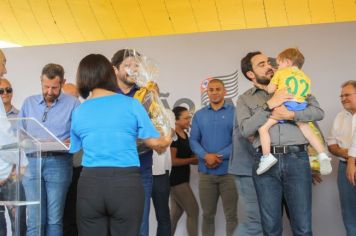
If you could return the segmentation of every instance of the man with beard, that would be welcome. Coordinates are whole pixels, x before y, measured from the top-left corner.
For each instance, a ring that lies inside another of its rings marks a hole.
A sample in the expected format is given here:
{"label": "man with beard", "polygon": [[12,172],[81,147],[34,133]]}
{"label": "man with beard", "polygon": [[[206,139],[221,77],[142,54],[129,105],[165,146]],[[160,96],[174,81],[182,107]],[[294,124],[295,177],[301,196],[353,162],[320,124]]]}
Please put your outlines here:
{"label": "man with beard", "polygon": [[[134,97],[137,92],[140,91],[140,87],[136,84],[136,80],[133,74],[137,73],[138,67],[139,66],[135,56],[140,56],[140,54],[131,49],[123,49],[116,52],[113,56],[111,60],[117,78],[118,88],[117,92],[125,95],[130,97]],[[139,152],[140,168],[141,178],[144,189],[145,194],[144,209],[141,226],[140,233],[141,236],[149,236],[149,223],[150,201],[152,192],[153,180],[152,174],[153,152],[151,149],[144,147],[141,144],[138,151]]]}
{"label": "man with beard", "polygon": [[[31,96],[26,99],[19,114],[20,118],[29,117],[33,117],[55,135],[61,142],[68,142],[70,137],[71,117],[73,110],[81,104],[77,98],[61,93],[62,86],[65,83],[63,67],[57,64],[48,64],[43,68],[41,76],[42,94]],[[63,235],[63,225],[62,221],[64,205],[67,191],[72,177],[72,157],[68,152],[58,151],[43,151],[41,154],[41,235]],[[27,201],[36,198],[36,195],[35,170],[37,170],[35,158],[31,158],[31,154],[29,154],[29,166],[24,177],[23,182]],[[36,221],[38,213],[38,208],[33,206],[28,206],[27,236],[37,235],[36,231],[38,223]],[[39,130],[37,126],[31,123],[26,123],[24,127],[29,134],[41,141],[51,139],[46,132]]]}
{"label": "man with beard", "polygon": [[232,136],[234,115],[235,109],[233,105],[225,102],[226,91],[223,82],[218,79],[213,79],[208,83],[207,92],[210,104],[196,112],[193,118],[190,140],[190,145],[193,152],[198,156],[199,186],[199,193],[200,201],[203,212],[202,235],[207,236],[211,236],[215,235],[215,218],[218,200],[220,196],[222,201],[226,222],[226,236],[232,236],[237,224],[237,203],[238,197],[233,175],[228,174],[228,165],[232,149]]}
{"label": "man with beard", "polygon": [[[290,218],[293,235],[312,235],[311,212],[311,197],[312,177],[306,145],[307,141],[295,123],[299,121],[304,122],[319,120],[323,118],[323,111],[314,97],[310,96],[306,99],[308,106],[304,111],[290,111],[282,104],[286,101],[293,99],[293,95],[287,93],[287,89],[275,92],[273,96],[268,95],[264,90],[258,89],[259,85],[268,85],[273,75],[273,71],[267,56],[259,52],[250,52],[241,61],[242,74],[253,83],[254,87],[248,90],[238,98],[237,107],[237,117],[239,127],[243,136],[251,140],[255,149],[255,164],[253,168],[253,179],[259,203],[263,232],[264,235],[282,235],[282,199],[284,197],[289,209]],[[258,128],[262,126],[269,117],[278,120],[285,120],[286,122],[277,124],[270,129],[272,154],[278,159],[279,164],[274,166],[267,172],[261,175],[257,175],[256,171],[261,153],[260,140],[258,134]]]}

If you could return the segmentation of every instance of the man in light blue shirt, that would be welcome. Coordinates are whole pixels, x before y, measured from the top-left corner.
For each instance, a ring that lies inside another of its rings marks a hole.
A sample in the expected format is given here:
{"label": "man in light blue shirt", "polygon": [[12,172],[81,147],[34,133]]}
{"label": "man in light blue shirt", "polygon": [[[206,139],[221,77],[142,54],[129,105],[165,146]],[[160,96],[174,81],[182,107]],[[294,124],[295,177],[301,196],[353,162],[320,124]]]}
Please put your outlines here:
{"label": "man in light blue shirt", "polygon": [[[18,117],[32,117],[44,126],[60,140],[63,142],[68,142],[70,137],[71,117],[73,110],[80,104],[79,100],[72,96],[66,95],[61,93],[61,89],[65,81],[63,67],[57,64],[48,64],[43,68],[41,76],[42,94],[29,97],[25,100]],[[66,152],[54,151],[41,152],[41,235],[61,236],[63,233],[63,223],[62,225],[63,211],[66,195],[72,176],[72,156]],[[29,166],[25,174],[23,181],[27,201],[30,200],[36,196],[35,188],[36,180],[36,162],[35,158],[31,158],[31,154],[29,155]],[[47,133],[32,122],[27,122],[23,125],[27,132],[37,139],[43,142],[53,139]],[[36,235],[37,225],[36,218],[39,209],[34,206],[28,206],[27,236]]]}
{"label": "man in light blue shirt", "polygon": [[224,99],[226,92],[223,82],[218,79],[214,79],[209,82],[207,91],[210,102],[209,105],[196,112],[193,118],[190,140],[191,150],[198,156],[199,162],[198,171],[199,169],[199,193],[201,205],[203,212],[202,234],[205,236],[215,235],[215,217],[218,199],[221,195],[226,221],[226,235],[232,235],[237,225],[237,192],[233,176],[228,173],[228,165],[232,149],[232,137],[234,113],[235,109],[232,104],[226,104]]}

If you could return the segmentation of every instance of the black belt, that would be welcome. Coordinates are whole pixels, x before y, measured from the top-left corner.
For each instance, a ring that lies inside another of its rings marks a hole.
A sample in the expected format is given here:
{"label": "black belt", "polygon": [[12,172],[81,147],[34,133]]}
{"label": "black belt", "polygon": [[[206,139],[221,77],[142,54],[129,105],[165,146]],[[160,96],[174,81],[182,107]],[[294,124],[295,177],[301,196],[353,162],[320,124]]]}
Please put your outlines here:
{"label": "black belt", "polygon": [[[44,151],[42,152],[41,153],[41,157],[50,157],[61,156],[69,154],[67,153],[69,152],[53,151]],[[38,157],[38,153],[29,153],[28,152],[27,157]]]}
{"label": "black belt", "polygon": [[[271,154],[283,154],[294,153],[298,152],[307,151],[307,145],[303,144],[301,145],[297,145],[279,146],[271,146]],[[258,147],[255,152],[262,153],[262,148],[260,147]]]}

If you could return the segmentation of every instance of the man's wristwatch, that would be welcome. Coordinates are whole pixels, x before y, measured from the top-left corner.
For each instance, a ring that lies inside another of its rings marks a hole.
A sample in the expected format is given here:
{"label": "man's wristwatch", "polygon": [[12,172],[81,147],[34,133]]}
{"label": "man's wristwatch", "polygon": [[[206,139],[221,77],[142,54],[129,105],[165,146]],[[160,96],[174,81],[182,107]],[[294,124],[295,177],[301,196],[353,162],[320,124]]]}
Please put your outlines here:
{"label": "man's wristwatch", "polygon": [[265,111],[271,112],[273,110],[271,109],[270,109],[267,103],[265,103],[262,105],[262,109]]}

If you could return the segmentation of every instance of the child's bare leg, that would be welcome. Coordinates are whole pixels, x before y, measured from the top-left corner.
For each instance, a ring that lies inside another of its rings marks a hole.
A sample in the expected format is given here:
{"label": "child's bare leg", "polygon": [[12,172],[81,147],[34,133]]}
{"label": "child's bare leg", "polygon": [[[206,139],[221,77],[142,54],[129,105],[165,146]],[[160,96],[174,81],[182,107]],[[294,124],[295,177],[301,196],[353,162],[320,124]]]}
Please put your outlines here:
{"label": "child's bare leg", "polygon": [[300,128],[303,134],[308,141],[315,150],[317,151],[320,164],[320,172],[322,175],[326,175],[331,173],[332,169],[331,162],[330,163],[331,158],[328,157],[325,151],[324,145],[323,144],[315,134],[310,127],[308,123],[302,122],[297,122],[298,127]]}
{"label": "child's bare leg", "polygon": [[278,121],[270,118],[270,119],[266,120],[268,121],[258,129],[259,135],[260,135],[260,139],[262,150],[263,155],[265,156],[269,154],[270,154],[270,148],[271,142],[269,133],[269,129],[274,125],[278,123]]}
{"label": "child's bare leg", "polygon": [[270,139],[269,130],[272,126],[278,122],[279,121],[277,121],[273,119],[268,119],[266,123],[262,126],[259,129],[260,138],[262,150],[263,155],[260,160],[259,166],[256,171],[258,175],[262,174],[269,170],[277,161],[277,160],[270,152],[270,147],[271,143]]}

